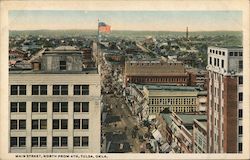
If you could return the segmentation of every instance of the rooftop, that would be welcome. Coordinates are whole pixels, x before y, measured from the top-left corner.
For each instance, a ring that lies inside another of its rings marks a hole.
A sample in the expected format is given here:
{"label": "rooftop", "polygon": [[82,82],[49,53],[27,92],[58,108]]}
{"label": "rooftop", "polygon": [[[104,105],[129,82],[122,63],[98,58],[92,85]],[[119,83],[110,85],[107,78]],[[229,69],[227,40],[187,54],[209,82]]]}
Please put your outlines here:
{"label": "rooftop", "polygon": [[[168,85],[164,85],[154,84],[150,85],[146,84],[148,85],[142,85],[142,87],[144,86],[149,90],[157,90],[172,91],[202,91],[204,90],[200,87],[184,86],[180,86]],[[141,87],[138,84],[139,88]]]}
{"label": "rooftop", "polygon": [[206,119],[207,117],[207,115],[203,115],[202,113],[202,115],[198,114],[188,114],[180,113],[176,113],[178,117],[179,116],[181,118],[184,124],[189,124],[193,123],[194,119]]}
{"label": "rooftop", "polygon": [[31,69],[27,69],[26,71],[26,69],[18,68],[11,68],[9,71],[10,74],[97,74],[98,72],[97,68],[85,68],[81,70],[83,71],[60,71],[56,72],[44,71],[41,70],[35,71]]}

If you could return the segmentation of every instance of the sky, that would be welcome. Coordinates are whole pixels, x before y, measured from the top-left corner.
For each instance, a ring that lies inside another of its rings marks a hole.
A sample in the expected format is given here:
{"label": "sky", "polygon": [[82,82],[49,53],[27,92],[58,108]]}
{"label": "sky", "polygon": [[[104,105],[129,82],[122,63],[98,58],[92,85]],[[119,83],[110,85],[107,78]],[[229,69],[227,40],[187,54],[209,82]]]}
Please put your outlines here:
{"label": "sky", "polygon": [[190,31],[214,31],[218,30],[229,31],[242,31],[242,11],[88,11],[52,10],[15,10],[13,11],[9,11],[9,26],[10,30],[26,30],[49,29],[53,30],[76,29],[84,29],[97,30],[97,23],[98,19],[102,21],[111,26],[111,30],[135,30],[158,31],[185,31],[188,25]]}

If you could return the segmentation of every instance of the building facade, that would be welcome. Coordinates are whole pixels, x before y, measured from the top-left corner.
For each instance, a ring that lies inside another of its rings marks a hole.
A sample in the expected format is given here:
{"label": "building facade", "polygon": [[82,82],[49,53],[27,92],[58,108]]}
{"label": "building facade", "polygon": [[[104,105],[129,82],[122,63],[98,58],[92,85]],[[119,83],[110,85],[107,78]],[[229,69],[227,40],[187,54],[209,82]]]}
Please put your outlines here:
{"label": "building facade", "polygon": [[148,111],[149,115],[154,115],[159,113],[165,109],[165,108],[169,108],[170,111],[177,112],[206,112],[206,100],[206,91],[200,90],[200,88],[198,87],[182,86],[172,86],[152,85],[145,85],[144,87],[144,91],[147,97],[148,103]]}
{"label": "building facade", "polygon": [[170,128],[171,126],[172,134],[172,144],[175,143],[176,143],[178,147],[177,151],[180,153],[193,153],[193,124],[195,119],[205,119],[207,115],[203,114],[199,115],[200,114],[192,114],[180,113],[176,113],[172,112],[172,114],[170,117],[172,122]]}
{"label": "building facade", "polygon": [[193,153],[206,153],[207,151],[207,119],[195,119],[193,125]]}
{"label": "building facade", "polygon": [[100,153],[100,122],[101,118],[100,107],[100,77],[96,69],[82,68],[82,54],[80,51],[64,50],[57,50],[44,52],[40,63],[35,62],[32,70],[20,70],[16,68],[9,71],[9,114],[10,120],[9,137],[9,152],[14,153]]}
{"label": "building facade", "polygon": [[166,84],[183,85],[187,85],[188,83],[188,75],[185,71],[185,68],[183,63],[181,62],[173,61],[164,61],[156,60],[154,61],[127,61],[125,62],[124,81],[125,87],[129,83],[133,83],[150,84],[154,83],[155,84]]}
{"label": "building facade", "polygon": [[242,139],[243,128],[242,123],[243,108],[242,104],[243,98],[243,61],[242,57],[243,53],[241,47],[230,48],[208,47],[208,64],[207,69],[209,73],[208,96],[208,122],[207,126],[208,140],[208,146],[207,151],[210,153],[235,153],[242,152],[242,148],[243,144]]}

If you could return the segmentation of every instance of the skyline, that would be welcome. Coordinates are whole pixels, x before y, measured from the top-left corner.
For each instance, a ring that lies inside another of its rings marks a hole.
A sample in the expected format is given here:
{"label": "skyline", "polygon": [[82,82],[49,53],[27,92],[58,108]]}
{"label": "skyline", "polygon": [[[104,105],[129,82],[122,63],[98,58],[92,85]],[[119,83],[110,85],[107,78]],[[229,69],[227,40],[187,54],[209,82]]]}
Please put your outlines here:
{"label": "skyline", "polygon": [[242,31],[242,11],[76,11],[62,10],[58,11],[54,10],[16,10],[9,12],[9,29],[12,30],[97,30],[97,20],[99,19],[111,26],[111,31],[120,30],[143,31],[185,31],[188,26],[190,32],[195,31]]}

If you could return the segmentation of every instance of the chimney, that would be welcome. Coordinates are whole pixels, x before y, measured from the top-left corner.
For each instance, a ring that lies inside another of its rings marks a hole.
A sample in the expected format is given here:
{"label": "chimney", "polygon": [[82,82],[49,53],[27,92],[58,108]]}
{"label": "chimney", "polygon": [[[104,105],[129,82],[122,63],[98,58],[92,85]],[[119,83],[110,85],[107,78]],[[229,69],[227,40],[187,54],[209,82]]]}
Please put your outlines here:
{"label": "chimney", "polygon": [[36,61],[32,63],[32,67],[34,71],[39,71],[40,69],[40,62]]}

